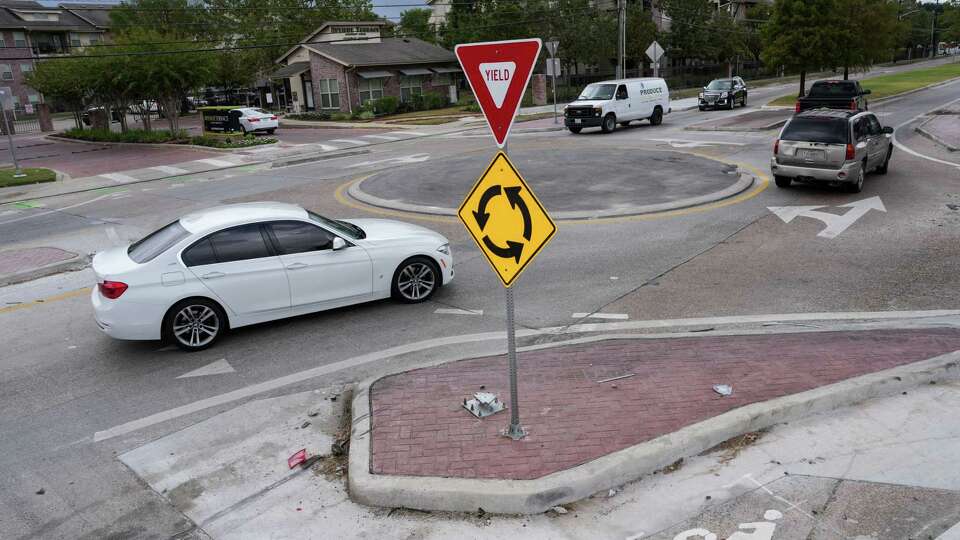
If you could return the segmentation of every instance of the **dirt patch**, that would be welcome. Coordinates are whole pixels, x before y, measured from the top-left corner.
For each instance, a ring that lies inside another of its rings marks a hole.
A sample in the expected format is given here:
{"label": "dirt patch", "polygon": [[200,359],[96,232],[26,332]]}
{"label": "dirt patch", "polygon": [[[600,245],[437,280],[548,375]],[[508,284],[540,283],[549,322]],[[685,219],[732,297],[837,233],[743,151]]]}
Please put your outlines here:
{"label": "dirt patch", "polygon": [[670,474],[677,471],[682,467],[684,463],[684,459],[680,458],[671,464],[655,472],[654,474]]}
{"label": "dirt patch", "polygon": [[313,462],[311,469],[314,474],[321,475],[329,481],[342,481],[345,485],[347,475],[350,437],[352,425],[351,407],[353,392],[352,386],[335,397],[340,406],[340,410],[337,416],[339,419],[329,454],[319,457]]}

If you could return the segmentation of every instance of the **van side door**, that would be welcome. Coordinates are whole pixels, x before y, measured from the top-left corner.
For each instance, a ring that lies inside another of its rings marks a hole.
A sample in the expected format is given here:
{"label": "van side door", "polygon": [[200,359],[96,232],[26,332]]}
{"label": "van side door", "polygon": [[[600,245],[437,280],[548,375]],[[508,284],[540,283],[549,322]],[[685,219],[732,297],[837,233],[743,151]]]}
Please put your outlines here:
{"label": "van side door", "polygon": [[614,110],[618,122],[630,120],[632,111],[629,93],[625,84],[620,84],[617,88],[614,99]]}

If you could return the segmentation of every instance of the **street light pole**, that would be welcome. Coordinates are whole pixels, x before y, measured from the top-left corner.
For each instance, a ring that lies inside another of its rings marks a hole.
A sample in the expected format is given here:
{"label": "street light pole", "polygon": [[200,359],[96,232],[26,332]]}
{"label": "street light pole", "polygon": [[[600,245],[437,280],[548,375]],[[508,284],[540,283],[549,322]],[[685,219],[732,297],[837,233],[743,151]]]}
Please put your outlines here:
{"label": "street light pole", "polygon": [[625,71],[625,33],[626,25],[625,0],[618,0],[618,48],[617,55],[618,59],[617,64],[617,79],[626,78]]}
{"label": "street light pole", "polygon": [[936,37],[936,24],[940,0],[937,0],[935,7],[933,11],[933,15],[931,25],[931,37],[930,58],[935,58],[937,50]]}

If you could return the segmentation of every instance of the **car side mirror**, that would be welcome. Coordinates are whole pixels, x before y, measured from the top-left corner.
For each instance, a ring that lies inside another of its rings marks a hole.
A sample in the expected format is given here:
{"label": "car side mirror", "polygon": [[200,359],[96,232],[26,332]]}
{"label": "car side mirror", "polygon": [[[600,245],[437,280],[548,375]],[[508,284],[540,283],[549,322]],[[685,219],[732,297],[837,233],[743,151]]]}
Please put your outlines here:
{"label": "car side mirror", "polygon": [[867,95],[871,94],[871,90],[869,89],[862,89],[861,94],[863,95]]}
{"label": "car side mirror", "polygon": [[886,126],[882,128],[882,133],[887,134],[893,134],[894,132],[894,128],[890,126]]}
{"label": "car side mirror", "polygon": [[332,250],[336,251],[344,249],[347,245],[343,239],[339,237],[335,237],[332,242]]}

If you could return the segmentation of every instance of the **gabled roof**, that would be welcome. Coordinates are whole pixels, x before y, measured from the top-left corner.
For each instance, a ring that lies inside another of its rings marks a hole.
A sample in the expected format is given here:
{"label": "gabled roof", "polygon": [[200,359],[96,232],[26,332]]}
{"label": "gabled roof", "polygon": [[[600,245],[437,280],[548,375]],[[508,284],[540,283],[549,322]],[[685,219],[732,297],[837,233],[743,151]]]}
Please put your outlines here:
{"label": "gabled roof", "polygon": [[321,43],[314,43],[299,46],[347,67],[400,65],[423,64],[456,62],[456,56],[451,52],[440,47],[415,38],[384,38],[379,42],[361,42],[345,44]]}
{"label": "gabled roof", "polygon": [[60,3],[59,7],[66,10],[83,19],[93,25],[103,29],[109,29],[111,25],[110,12],[112,8],[117,7],[117,4],[74,3]]}
{"label": "gabled roof", "polygon": [[[0,28],[7,29],[19,29],[39,31],[77,31],[94,32],[103,30],[66,9],[54,7],[55,8],[46,7],[36,2],[20,0],[8,0],[0,4]],[[48,20],[42,21],[25,20],[20,15],[33,12],[58,13],[58,21],[53,21]]]}
{"label": "gabled roof", "polygon": [[[386,20],[373,20],[371,21],[327,21],[302,40],[300,44],[310,44],[314,39],[318,35],[329,26],[334,25],[341,25],[376,26],[385,27],[395,25],[391,22]],[[300,45],[294,45],[279,58],[274,62],[277,63],[284,61],[289,55],[300,47]]]}

